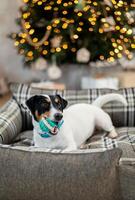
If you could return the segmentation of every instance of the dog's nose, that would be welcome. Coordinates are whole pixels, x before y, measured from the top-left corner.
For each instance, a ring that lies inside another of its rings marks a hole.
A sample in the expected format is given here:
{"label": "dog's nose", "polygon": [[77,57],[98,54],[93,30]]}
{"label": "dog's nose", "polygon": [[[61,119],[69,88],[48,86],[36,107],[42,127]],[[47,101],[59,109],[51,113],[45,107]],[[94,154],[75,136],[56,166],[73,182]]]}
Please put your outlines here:
{"label": "dog's nose", "polygon": [[60,113],[56,113],[54,116],[54,117],[56,121],[60,121],[63,117],[64,116]]}

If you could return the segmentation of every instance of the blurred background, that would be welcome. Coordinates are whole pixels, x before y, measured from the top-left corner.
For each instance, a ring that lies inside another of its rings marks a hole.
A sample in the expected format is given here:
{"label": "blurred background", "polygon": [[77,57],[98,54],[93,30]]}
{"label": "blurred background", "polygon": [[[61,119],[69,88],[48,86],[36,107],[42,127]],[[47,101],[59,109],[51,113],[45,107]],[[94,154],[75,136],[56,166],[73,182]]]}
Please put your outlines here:
{"label": "blurred background", "polygon": [[0,5],[0,93],[3,94],[8,90],[8,82],[32,83],[34,87],[78,89],[97,88],[106,87],[118,89],[120,87],[135,87],[135,59],[134,55],[135,43],[135,1],[113,0],[90,1],[80,0],[69,0],[71,1],[57,0],[53,1],[49,0],[4,0]]}

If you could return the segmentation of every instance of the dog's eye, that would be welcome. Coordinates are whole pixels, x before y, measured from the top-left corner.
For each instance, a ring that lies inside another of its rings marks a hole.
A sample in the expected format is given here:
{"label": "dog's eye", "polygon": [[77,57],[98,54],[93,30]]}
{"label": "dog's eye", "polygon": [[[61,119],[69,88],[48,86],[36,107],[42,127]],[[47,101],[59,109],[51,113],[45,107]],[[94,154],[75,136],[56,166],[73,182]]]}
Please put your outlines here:
{"label": "dog's eye", "polygon": [[56,104],[60,103],[58,98],[55,98],[55,103],[58,103]]}

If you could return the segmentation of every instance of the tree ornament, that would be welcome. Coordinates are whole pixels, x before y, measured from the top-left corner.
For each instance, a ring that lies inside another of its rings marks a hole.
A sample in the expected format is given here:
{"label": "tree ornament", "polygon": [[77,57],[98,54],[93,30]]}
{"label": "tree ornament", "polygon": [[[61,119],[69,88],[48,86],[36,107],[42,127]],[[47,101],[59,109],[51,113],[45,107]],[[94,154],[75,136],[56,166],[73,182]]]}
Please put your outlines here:
{"label": "tree ornament", "polygon": [[111,0],[104,0],[104,4],[110,7],[112,7],[112,5]]}
{"label": "tree ornament", "polygon": [[62,72],[60,68],[57,66],[56,62],[56,58],[54,55],[52,58],[53,62],[52,60],[52,67],[51,65],[48,69],[48,75],[51,80],[55,80],[60,78],[62,76]]}
{"label": "tree ornament", "polygon": [[106,22],[110,24],[112,26],[116,25],[116,23],[113,17],[111,16],[110,16],[106,18]]}
{"label": "tree ornament", "polygon": [[48,75],[51,80],[55,80],[60,78],[62,74],[62,72],[60,68],[54,63],[55,64],[51,64],[53,65],[49,67],[48,70]]}
{"label": "tree ornament", "polygon": [[36,70],[40,70],[43,71],[41,70],[46,70],[48,66],[48,64],[46,60],[42,57],[38,58],[35,62],[35,63],[32,64],[32,69]]}
{"label": "tree ornament", "polygon": [[82,48],[77,51],[77,55],[76,60],[81,63],[87,63],[90,59],[90,53],[86,48]]}
{"label": "tree ornament", "polygon": [[55,37],[51,39],[51,47],[54,48],[60,47],[60,45],[62,38],[61,36],[55,36]]}

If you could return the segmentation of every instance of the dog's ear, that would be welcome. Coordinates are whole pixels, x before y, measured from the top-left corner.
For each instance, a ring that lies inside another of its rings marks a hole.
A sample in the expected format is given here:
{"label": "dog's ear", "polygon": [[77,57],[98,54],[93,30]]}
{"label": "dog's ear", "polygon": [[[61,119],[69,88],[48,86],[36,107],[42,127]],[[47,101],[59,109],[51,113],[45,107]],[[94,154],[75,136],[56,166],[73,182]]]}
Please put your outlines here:
{"label": "dog's ear", "polygon": [[36,95],[34,96],[33,96],[26,101],[26,104],[28,108],[34,116],[35,112],[35,105],[37,97],[37,95]]}
{"label": "dog's ear", "polygon": [[68,103],[68,101],[63,98],[59,95],[57,94],[56,96],[58,97],[61,103],[62,107],[62,109],[65,109],[67,107]]}

